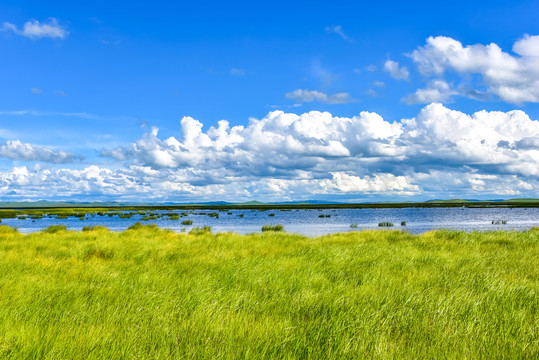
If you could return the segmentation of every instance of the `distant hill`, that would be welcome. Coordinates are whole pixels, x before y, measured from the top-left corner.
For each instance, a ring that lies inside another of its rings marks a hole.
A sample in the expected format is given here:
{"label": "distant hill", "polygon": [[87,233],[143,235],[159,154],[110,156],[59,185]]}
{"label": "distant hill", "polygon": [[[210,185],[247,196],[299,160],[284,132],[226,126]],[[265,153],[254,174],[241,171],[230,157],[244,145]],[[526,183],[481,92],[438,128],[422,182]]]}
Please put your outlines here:
{"label": "distant hill", "polygon": [[513,202],[539,202],[539,199],[535,198],[516,198],[514,199],[504,200],[502,201]]}
{"label": "distant hill", "polygon": [[[285,202],[262,202],[255,200],[250,201],[235,203],[222,201],[191,203],[169,202],[153,202],[143,203],[121,202],[107,201],[109,202],[72,202],[38,201],[32,202],[28,201],[16,202],[0,202],[0,208],[11,209],[24,208],[28,209],[35,208],[81,208],[86,207],[90,208],[111,207],[136,207],[191,206],[214,206],[218,207],[235,206],[295,206],[335,205],[339,206],[354,205],[353,203],[347,203],[331,201],[319,200],[289,201]],[[422,202],[407,201],[397,202],[383,201],[385,202],[370,202],[356,203],[356,205],[386,205],[390,208],[392,204],[396,206],[406,204],[412,205],[431,204],[434,206],[446,204],[449,206],[452,204],[480,203],[532,203],[539,204],[539,199],[535,198],[516,198],[506,200],[502,199],[488,200],[462,199],[434,199]]]}

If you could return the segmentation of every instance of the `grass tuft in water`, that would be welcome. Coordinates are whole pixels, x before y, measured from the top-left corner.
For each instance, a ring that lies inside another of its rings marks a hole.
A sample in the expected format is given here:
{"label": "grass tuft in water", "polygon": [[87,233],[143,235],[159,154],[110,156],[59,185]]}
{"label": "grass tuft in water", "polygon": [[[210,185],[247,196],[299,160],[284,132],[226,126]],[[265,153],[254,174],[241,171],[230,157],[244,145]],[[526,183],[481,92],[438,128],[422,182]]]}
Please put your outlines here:
{"label": "grass tuft in water", "polygon": [[277,232],[283,231],[284,229],[283,225],[279,224],[275,225],[263,225],[261,230],[263,231],[261,232],[266,232],[270,231]]}
{"label": "grass tuft in water", "polygon": [[211,227],[209,226],[204,226],[202,227],[194,227],[190,230],[189,234],[192,235],[198,235],[211,234]]}
{"label": "grass tuft in water", "polygon": [[68,228],[64,225],[52,225],[43,230],[43,232],[51,234],[64,231],[64,233],[67,229]]}

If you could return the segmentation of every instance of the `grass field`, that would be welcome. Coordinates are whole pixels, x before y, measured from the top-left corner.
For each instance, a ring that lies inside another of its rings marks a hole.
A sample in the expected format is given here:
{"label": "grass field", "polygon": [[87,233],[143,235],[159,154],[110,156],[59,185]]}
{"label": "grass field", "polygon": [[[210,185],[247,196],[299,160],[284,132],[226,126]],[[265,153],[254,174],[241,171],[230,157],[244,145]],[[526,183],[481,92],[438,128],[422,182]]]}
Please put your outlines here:
{"label": "grass field", "polygon": [[147,226],[119,233],[100,228],[80,233],[57,229],[26,235],[20,234],[5,226],[0,226],[0,358],[5,359],[146,359],[150,358],[221,359],[283,358],[288,359],[436,358],[539,359],[539,231],[471,233],[440,231],[417,235],[396,231],[363,231],[312,238],[272,231],[250,235],[214,234],[200,229],[192,234],[179,234]]}

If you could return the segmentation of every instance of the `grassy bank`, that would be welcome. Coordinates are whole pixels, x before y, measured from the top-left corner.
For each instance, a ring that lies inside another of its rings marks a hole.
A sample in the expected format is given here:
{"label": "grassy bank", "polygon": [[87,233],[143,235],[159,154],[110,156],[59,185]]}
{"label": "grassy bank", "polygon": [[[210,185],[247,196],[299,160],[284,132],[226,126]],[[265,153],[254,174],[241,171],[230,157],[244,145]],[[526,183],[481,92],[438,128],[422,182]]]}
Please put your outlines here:
{"label": "grassy bank", "polygon": [[78,359],[101,358],[246,358],[351,359],[370,358],[539,358],[539,231],[472,233],[438,231],[416,236],[397,231],[365,231],[311,238],[271,231],[252,235],[216,234],[200,231],[195,234],[179,234],[148,227],[116,233],[101,228],[83,232],[54,231],[23,235],[0,226],[0,358],[63,358]]}

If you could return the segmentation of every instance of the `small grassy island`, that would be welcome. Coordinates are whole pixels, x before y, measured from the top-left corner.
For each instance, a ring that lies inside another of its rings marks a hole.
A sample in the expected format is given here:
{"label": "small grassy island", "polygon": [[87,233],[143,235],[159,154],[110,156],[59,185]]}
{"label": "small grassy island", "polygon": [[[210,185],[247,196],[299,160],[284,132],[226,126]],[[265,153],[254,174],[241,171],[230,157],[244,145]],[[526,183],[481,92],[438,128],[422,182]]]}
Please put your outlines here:
{"label": "small grassy island", "polygon": [[112,232],[103,227],[89,227],[79,233],[58,227],[27,235],[21,234],[9,227],[0,225],[0,358],[88,359],[119,358],[255,359],[278,358],[296,359],[427,358],[539,358],[539,229],[522,232],[474,232],[436,231],[418,235],[392,230],[351,232],[311,238],[274,230],[247,235],[213,233],[206,228],[188,233],[176,233],[141,224],[123,232]]}

